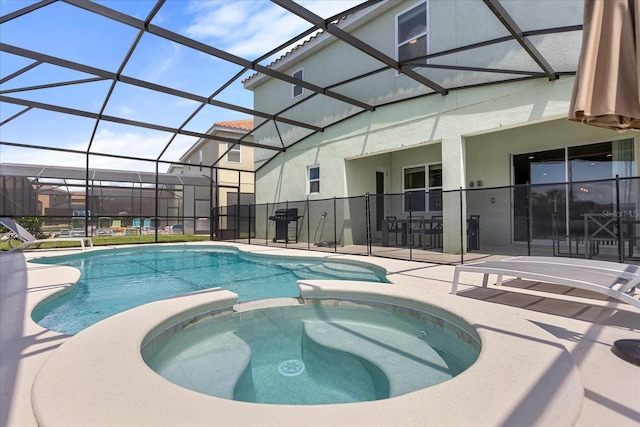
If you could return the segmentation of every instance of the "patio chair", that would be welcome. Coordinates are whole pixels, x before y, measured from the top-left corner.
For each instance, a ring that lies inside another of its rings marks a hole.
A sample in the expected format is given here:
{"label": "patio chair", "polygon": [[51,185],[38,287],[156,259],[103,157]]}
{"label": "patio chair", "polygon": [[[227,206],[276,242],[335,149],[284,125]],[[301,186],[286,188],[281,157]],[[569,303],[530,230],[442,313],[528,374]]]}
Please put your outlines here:
{"label": "patio chair", "polygon": [[439,215],[432,215],[430,223],[429,221],[429,226],[425,225],[423,232],[423,242],[426,236],[430,236],[429,237],[430,248],[442,248],[443,223],[442,225],[443,216]]}
{"label": "patio chair", "polygon": [[[425,222],[423,216],[412,216],[408,224],[408,229],[409,245],[413,247],[424,247]],[[419,239],[419,243],[420,244],[416,245],[416,239]]]}
{"label": "patio chair", "polygon": [[[579,250],[579,245],[584,241],[583,220],[569,220],[569,231],[565,233],[561,232],[564,230],[565,226],[560,220],[557,214],[551,214],[552,224],[552,239],[553,255],[555,256],[570,255],[580,255]],[[560,246],[562,242],[567,242],[567,247],[570,252],[562,252]],[[575,252],[572,252],[571,248],[573,243],[575,243]]]}
{"label": "patio chair", "polygon": [[500,287],[504,276],[526,279],[570,287],[583,289],[612,297],[640,309],[640,301],[633,296],[635,289],[640,283],[640,267],[635,265],[575,258],[531,257],[518,257],[497,261],[490,261],[471,264],[457,265],[454,274],[451,293],[456,296],[461,272],[471,272],[484,274],[482,286],[487,287],[489,274],[497,275],[496,285]]}
{"label": "patio chair", "polygon": [[9,229],[19,239],[23,241],[22,243],[16,246],[12,246],[11,239],[9,241],[10,251],[22,249],[45,242],[75,241],[79,242],[83,251],[85,251],[87,243],[92,249],[93,243],[90,237],[82,236],[84,237],[63,237],[42,239],[38,239],[24,228],[9,218],[4,217],[0,219],[0,224]]}
{"label": "patio chair", "polygon": [[405,230],[402,226],[402,224],[398,222],[396,216],[387,216],[386,218],[387,222],[388,230],[389,235],[393,234],[395,241],[395,246],[398,246],[398,234],[403,242],[403,235],[405,234]]}
{"label": "patio chair", "polygon": [[[613,216],[605,216],[600,212],[592,213],[591,212],[583,214],[584,220],[585,257],[590,258],[599,254],[600,246],[619,246],[619,254],[623,262],[626,256],[633,257],[633,247],[636,241],[635,232],[636,220],[628,217],[620,218]],[[625,252],[625,245],[628,245],[628,256]]]}

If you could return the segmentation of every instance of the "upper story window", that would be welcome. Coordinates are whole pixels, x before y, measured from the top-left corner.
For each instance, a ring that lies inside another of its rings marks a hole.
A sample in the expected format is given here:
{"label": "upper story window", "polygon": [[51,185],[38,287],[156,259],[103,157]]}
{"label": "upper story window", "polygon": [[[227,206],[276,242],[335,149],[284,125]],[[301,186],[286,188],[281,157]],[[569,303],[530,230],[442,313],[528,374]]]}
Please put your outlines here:
{"label": "upper story window", "polygon": [[399,62],[408,60],[412,58],[421,57],[427,54],[427,35],[428,31],[427,24],[427,3],[423,2],[412,8],[397,15],[396,26],[396,31],[397,47],[396,56]]}
{"label": "upper story window", "polygon": [[308,169],[308,194],[318,194],[320,191],[320,166],[309,166]]}
{"label": "upper story window", "polygon": [[[303,87],[298,85],[293,85],[292,92],[292,97],[294,98],[303,94]],[[303,69],[299,69],[292,74],[292,77],[296,79],[303,80]]]}
{"label": "upper story window", "polygon": [[227,144],[227,150],[226,161],[230,163],[240,163],[241,161],[241,148],[240,144],[228,143]]}

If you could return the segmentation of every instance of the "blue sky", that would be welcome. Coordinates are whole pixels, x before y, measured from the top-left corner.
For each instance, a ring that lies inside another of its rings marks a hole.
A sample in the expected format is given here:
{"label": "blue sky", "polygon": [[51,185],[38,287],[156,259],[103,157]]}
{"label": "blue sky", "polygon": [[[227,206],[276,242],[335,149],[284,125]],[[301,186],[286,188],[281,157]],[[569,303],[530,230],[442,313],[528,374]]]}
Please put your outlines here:
{"label": "blue sky", "polygon": [[[245,0],[235,1],[206,1],[168,0],[154,18],[152,24],[249,60],[255,59],[309,28],[309,24],[270,2]],[[138,33],[136,29],[65,3],[58,2],[0,25],[0,42],[94,67],[112,73],[117,71]],[[123,70],[123,75],[207,97],[242,69],[236,65],[214,58],[151,34],[145,34]],[[102,81],[26,91],[11,90],[58,82],[68,82],[94,77],[81,72],[44,64],[0,85],[2,95],[98,113],[112,81]],[[32,110],[0,127],[0,140],[8,142],[86,150],[96,120],[47,111]],[[160,94],[128,84],[118,83],[105,110],[106,115],[179,128],[200,103],[168,95]],[[96,131],[92,151],[155,159],[170,139],[170,134],[102,121]],[[48,151],[0,146],[0,162],[85,166],[85,157]],[[245,115],[207,105],[185,128],[197,132],[205,132],[214,122],[249,118]],[[149,0],[116,0],[95,2],[143,21],[156,3]],[[324,19],[363,1],[302,1],[298,2]],[[252,109],[252,94],[237,81],[214,99]],[[4,78],[34,61],[0,51],[0,78]],[[90,167],[127,168],[149,170],[153,165],[95,157]],[[195,142],[194,138],[179,136],[163,156],[162,160],[176,160]],[[34,3],[26,0],[0,0],[0,15],[5,15]],[[0,122],[23,110],[23,106],[2,102],[0,106]],[[273,57],[261,63],[267,65]],[[242,78],[252,75],[250,70]]]}

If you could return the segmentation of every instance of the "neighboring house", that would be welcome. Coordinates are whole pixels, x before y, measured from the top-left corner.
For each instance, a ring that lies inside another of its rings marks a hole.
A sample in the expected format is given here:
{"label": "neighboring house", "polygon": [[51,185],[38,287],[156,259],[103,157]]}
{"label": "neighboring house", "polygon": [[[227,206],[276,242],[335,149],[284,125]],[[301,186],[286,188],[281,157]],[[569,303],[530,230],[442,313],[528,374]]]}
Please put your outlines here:
{"label": "neighboring house", "polygon": [[[172,165],[168,172],[179,174],[196,174],[212,177],[217,193],[213,192],[213,206],[227,206],[254,203],[254,147],[224,141],[224,139],[235,140],[242,138],[246,142],[253,142],[253,137],[250,133],[253,129],[253,119],[216,122],[206,133],[222,140],[200,138],[178,161],[184,165]],[[194,203],[185,203],[185,217],[195,217],[208,218],[210,214],[210,206],[211,194],[204,189],[200,189],[201,194],[184,194],[185,199],[191,199]],[[195,232],[200,233],[209,230],[209,221],[204,219],[196,221]],[[185,224],[185,230],[189,229],[189,224]],[[226,228],[226,224],[221,225]]]}
{"label": "neighboring house", "polygon": [[39,185],[37,188],[39,207],[39,215],[47,215],[48,209],[65,205],[70,208],[71,202],[71,197],[67,189],[61,189],[59,185],[53,185],[47,184],[45,185]]}
{"label": "neighboring house", "polygon": [[[404,194],[415,191],[424,195],[413,197],[414,213],[443,215],[445,228],[460,229],[460,208],[470,215],[482,211],[483,244],[504,246],[527,238],[523,224],[527,195],[507,189],[483,192],[482,196],[461,206],[459,194],[446,191],[459,189],[579,181],[638,175],[638,133],[617,133],[567,120],[582,32],[564,33],[561,46],[551,33],[539,35],[538,44],[559,66],[557,79],[551,81],[547,76],[518,80],[519,75],[491,74],[491,69],[540,69],[516,42],[491,44],[481,49],[456,52],[430,59],[427,64],[472,65],[486,69],[489,76],[463,70],[429,68],[423,73],[444,86],[457,88],[442,96],[405,75],[391,69],[336,88],[340,93],[376,106],[374,111],[361,111],[351,105],[320,95],[287,111],[289,118],[324,127],[324,132],[308,133],[293,127],[280,126],[276,132],[256,119],[255,143],[272,144],[279,139],[297,142],[267,161],[256,159],[256,204],[386,193]],[[345,18],[337,25],[390,57],[401,60],[453,49],[465,39],[472,41],[471,33],[484,40],[499,37],[505,30],[494,30],[497,20],[482,1],[386,1]],[[326,33],[319,33],[271,64],[270,68],[325,88],[381,67],[380,63]],[[244,81],[245,88],[253,91],[256,111],[284,111],[312,93],[307,89],[257,73]],[[582,1],[566,1],[540,5],[551,28],[564,17],[582,17]],[[406,215],[408,209],[406,196],[384,206],[376,215]],[[444,251],[454,253],[461,251],[460,235],[453,233],[444,236]],[[525,18],[527,2],[509,2],[510,12]],[[348,244],[358,240],[345,229],[341,243]],[[569,206],[568,193],[560,195],[560,206]],[[638,195],[632,194],[626,203],[635,203]]]}

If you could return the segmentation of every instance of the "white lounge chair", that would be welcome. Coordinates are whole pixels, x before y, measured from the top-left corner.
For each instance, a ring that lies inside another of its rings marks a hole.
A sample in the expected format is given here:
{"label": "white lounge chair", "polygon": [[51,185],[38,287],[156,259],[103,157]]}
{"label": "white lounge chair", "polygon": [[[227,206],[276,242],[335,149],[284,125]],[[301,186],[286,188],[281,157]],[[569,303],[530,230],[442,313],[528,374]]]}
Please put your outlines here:
{"label": "white lounge chair", "polygon": [[606,295],[619,300],[640,309],[640,300],[633,297],[630,293],[640,282],[640,266],[611,262],[572,258],[532,257],[519,257],[496,261],[490,261],[471,264],[457,265],[455,269],[451,294],[456,295],[461,272],[472,272],[484,274],[482,286],[487,287],[489,274],[497,275],[496,285],[501,286],[503,276],[508,276],[579,288]]}
{"label": "white lounge chair", "polygon": [[87,243],[92,249],[93,243],[90,237],[65,237],[42,239],[38,239],[35,237],[27,230],[9,218],[4,217],[0,219],[0,224],[9,229],[19,239],[23,241],[22,243],[16,246],[11,247],[11,240],[9,240],[10,250],[11,251],[27,248],[36,244],[47,242],[76,241],[80,243],[82,251],[86,251]]}

